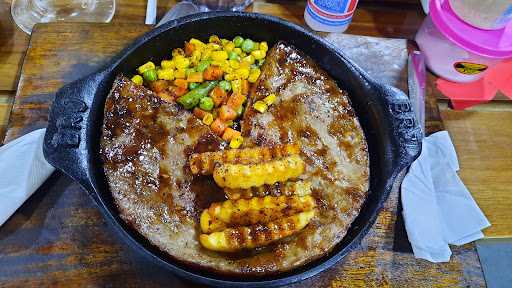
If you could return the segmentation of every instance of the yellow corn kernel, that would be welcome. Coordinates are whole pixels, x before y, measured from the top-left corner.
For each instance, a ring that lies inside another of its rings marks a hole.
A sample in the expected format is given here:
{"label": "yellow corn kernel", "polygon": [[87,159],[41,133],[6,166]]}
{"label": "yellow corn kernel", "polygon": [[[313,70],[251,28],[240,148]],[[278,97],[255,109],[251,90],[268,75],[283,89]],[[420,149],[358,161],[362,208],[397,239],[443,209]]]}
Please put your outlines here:
{"label": "yellow corn kernel", "polygon": [[220,50],[221,50],[221,46],[219,44],[215,43],[209,43],[205,46],[207,46],[207,49],[209,49],[213,51]]}
{"label": "yellow corn kernel", "polygon": [[232,42],[230,41],[225,44],[224,45],[224,49],[226,52],[230,52],[233,51],[234,47],[235,49],[235,44]]}
{"label": "yellow corn kernel", "polygon": [[229,64],[233,69],[237,69],[241,66],[240,65],[239,61],[235,60],[229,60]]}
{"label": "yellow corn kernel", "polygon": [[175,64],[174,61],[170,60],[163,60],[162,59],[161,64],[162,69],[173,69],[175,68]]}
{"label": "yellow corn kernel", "polygon": [[241,48],[234,48],[233,50],[236,54],[241,55],[242,53],[242,52]]}
{"label": "yellow corn kernel", "polygon": [[203,118],[202,121],[204,124],[208,126],[212,124],[214,119],[213,120],[213,115],[211,113],[207,112]]}
{"label": "yellow corn kernel", "polygon": [[243,141],[243,137],[240,135],[238,135],[231,139],[229,146],[233,149],[237,149],[242,145]]}
{"label": "yellow corn kernel", "polygon": [[258,60],[262,59],[266,57],[266,53],[260,50],[255,50],[251,52],[251,54],[254,58],[254,59]]}
{"label": "yellow corn kernel", "polygon": [[[231,85],[233,93],[236,93],[241,94],[241,90],[242,82],[240,79],[236,79],[231,81]],[[238,74],[237,75],[238,77]]]}
{"label": "yellow corn kernel", "polygon": [[218,60],[214,60],[210,62],[210,65],[213,66],[219,66],[219,67],[221,66],[223,62]]}
{"label": "yellow corn kernel", "polygon": [[240,67],[238,68],[249,69],[250,69],[251,64],[248,62],[240,62]]}
{"label": "yellow corn kernel", "polygon": [[216,35],[211,35],[209,38],[209,42],[212,43],[219,43],[221,42],[220,38]]}
{"label": "yellow corn kernel", "polygon": [[253,104],[253,108],[261,113],[267,112],[268,106],[265,102],[261,101],[257,101]]}
{"label": "yellow corn kernel", "polygon": [[200,62],[201,58],[201,51],[199,50],[194,50],[190,58],[191,63],[195,66]]}
{"label": "yellow corn kernel", "polygon": [[301,175],[305,169],[305,163],[299,155],[292,155],[284,158],[268,162],[244,165],[246,164],[233,164],[229,163],[218,166],[214,168],[213,175],[214,180],[219,187],[236,188],[240,188],[247,189],[247,188],[260,186],[266,184],[273,184],[277,182],[283,182]]}
{"label": "yellow corn kernel", "polygon": [[250,72],[248,79],[249,82],[251,83],[255,83],[259,77],[261,73],[261,70],[258,68],[253,68],[255,69],[251,69]]}
{"label": "yellow corn kernel", "polygon": [[263,99],[263,102],[269,106],[273,104],[276,100],[277,99],[276,95],[272,93],[273,94],[270,94],[266,97]]}
{"label": "yellow corn kernel", "polygon": [[142,85],[143,84],[143,80],[142,76],[138,75],[134,75],[131,79],[132,82],[138,85]]}
{"label": "yellow corn kernel", "polygon": [[258,224],[251,226],[243,226],[234,228],[230,228],[209,234],[201,234],[199,240],[202,246],[209,250],[227,252],[232,252],[244,249],[251,249],[264,246],[281,239],[299,232],[307,226],[316,213],[316,209],[299,213],[289,217],[283,218],[264,224]]}
{"label": "yellow corn kernel", "polygon": [[221,67],[221,69],[222,69],[224,73],[228,74],[232,74],[234,73],[234,69],[230,67]]}
{"label": "yellow corn kernel", "polygon": [[213,51],[209,49],[204,49],[206,50],[202,50],[201,60],[210,60],[211,58],[211,54]]}
{"label": "yellow corn kernel", "polygon": [[236,77],[235,73],[228,73],[230,74],[225,74],[224,77],[224,79],[228,81],[232,81],[236,79],[237,75]]}
{"label": "yellow corn kernel", "polygon": [[240,79],[244,79],[244,80],[248,78],[250,72],[249,69],[245,68],[240,68],[235,71],[236,75],[237,74]]}
{"label": "yellow corn kernel", "polygon": [[250,65],[254,64],[255,60],[255,57],[251,55],[249,55],[247,56],[242,58],[241,62],[243,63],[246,62],[244,63],[249,63]]}
{"label": "yellow corn kernel", "polygon": [[215,61],[220,61],[228,59],[228,53],[225,51],[213,51],[211,55],[212,60]]}
{"label": "yellow corn kernel", "polygon": [[157,73],[158,79],[168,80],[172,80],[175,78],[174,74],[174,70],[172,69],[160,69],[156,71],[158,72]]}
{"label": "yellow corn kernel", "polygon": [[138,70],[139,74],[143,74],[144,72],[148,70],[155,69],[156,67],[154,63],[150,61],[146,63],[145,64],[140,66],[139,68],[138,66],[137,72]]}
{"label": "yellow corn kernel", "polygon": [[290,155],[296,155],[300,153],[300,147],[296,144],[282,144],[269,147],[259,147],[240,149],[228,150],[224,150],[213,152],[197,153],[190,155],[189,164],[190,168],[193,174],[212,175],[214,168],[217,164],[233,163],[247,164],[263,162],[267,162],[272,160],[286,157]]}
{"label": "yellow corn kernel", "polygon": [[188,58],[182,57],[178,57],[173,61],[175,61],[175,65],[177,69],[182,69],[187,68],[190,64],[190,60]]}
{"label": "yellow corn kernel", "polygon": [[186,69],[177,69],[174,74],[174,77],[177,79],[185,79],[186,77]]}
{"label": "yellow corn kernel", "polygon": [[226,39],[222,39],[220,40],[222,45],[223,46],[224,46],[228,44],[228,43],[232,41]]}
{"label": "yellow corn kernel", "polygon": [[264,51],[262,52],[267,52],[268,50],[268,46],[267,42],[263,41],[264,42],[260,42],[259,46],[259,50]]}
{"label": "yellow corn kernel", "polygon": [[189,40],[189,44],[190,43],[194,45],[196,49],[200,49],[204,47],[206,44],[199,40],[194,38],[192,38]]}

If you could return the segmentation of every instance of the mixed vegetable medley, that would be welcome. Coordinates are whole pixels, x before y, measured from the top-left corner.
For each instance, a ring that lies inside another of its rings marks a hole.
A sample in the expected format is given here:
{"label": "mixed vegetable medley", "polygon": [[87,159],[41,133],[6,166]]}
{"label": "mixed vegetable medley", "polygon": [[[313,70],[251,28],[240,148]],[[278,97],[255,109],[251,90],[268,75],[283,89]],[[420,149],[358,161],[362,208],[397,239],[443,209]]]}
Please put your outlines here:
{"label": "mixed vegetable medley", "polygon": [[[211,35],[207,44],[195,38],[185,42],[184,48],[177,48],[172,51],[172,58],[161,61],[160,66],[156,66],[153,62],[148,62],[138,68],[137,75],[132,77],[132,81],[139,85],[144,85],[153,91],[162,99],[169,102],[176,102],[188,109],[206,125],[210,126],[212,131],[230,143],[230,147],[235,149],[240,147],[243,141],[241,136],[239,120],[245,109],[250,86],[257,81],[261,73],[260,68],[264,62],[268,48],[267,42],[255,42],[250,39],[237,36],[233,40],[221,39],[215,35]],[[273,93],[262,100],[253,104],[254,109],[262,113],[277,99]]]}

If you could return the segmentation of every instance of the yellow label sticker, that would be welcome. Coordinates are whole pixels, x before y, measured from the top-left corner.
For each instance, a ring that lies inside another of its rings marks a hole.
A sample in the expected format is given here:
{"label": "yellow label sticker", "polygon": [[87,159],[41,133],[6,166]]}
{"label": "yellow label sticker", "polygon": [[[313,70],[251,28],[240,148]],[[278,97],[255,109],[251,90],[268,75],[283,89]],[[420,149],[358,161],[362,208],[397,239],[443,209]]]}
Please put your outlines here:
{"label": "yellow label sticker", "polygon": [[463,74],[472,75],[478,74],[484,72],[488,67],[487,65],[474,63],[468,62],[458,62],[454,64],[454,68],[459,72]]}

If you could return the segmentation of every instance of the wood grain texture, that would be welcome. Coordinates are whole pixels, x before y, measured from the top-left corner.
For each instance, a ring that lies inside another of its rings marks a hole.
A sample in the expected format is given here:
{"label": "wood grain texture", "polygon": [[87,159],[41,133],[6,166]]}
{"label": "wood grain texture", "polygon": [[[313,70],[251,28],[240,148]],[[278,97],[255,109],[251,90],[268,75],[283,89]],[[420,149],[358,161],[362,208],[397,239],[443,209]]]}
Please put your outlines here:
{"label": "wood grain texture", "polygon": [[456,149],[460,164],[459,175],[468,188],[490,222],[492,226],[484,230],[484,234],[488,237],[510,237],[512,233],[512,148],[512,105],[505,103],[500,109],[494,105],[485,105],[478,110],[466,111],[456,111],[444,108],[441,113],[446,128],[450,133]]}
{"label": "wood grain texture", "polygon": [[14,97],[14,93],[10,92],[2,91],[0,91],[0,143],[2,143],[7,129],[7,125]]}
{"label": "wood grain texture", "polygon": [[[12,287],[19,286],[125,286],[129,287],[156,286],[191,287],[192,285],[153,265],[126,244],[105,221],[94,204],[78,185],[62,174],[56,172],[21,208],[0,230],[0,268],[0,286]],[[104,25],[50,24],[37,27],[31,40],[31,46],[26,56],[14,107],[11,125],[8,135],[9,140],[37,128],[45,126],[48,106],[59,87],[93,71],[134,38],[149,28],[142,25]],[[341,262],[331,269],[313,278],[296,285],[296,287],[402,287],[406,286],[443,287],[464,286],[485,287],[481,268],[473,245],[455,248],[451,263],[435,264],[413,258],[412,254],[392,252],[398,195],[396,186],[376,223],[360,245]],[[406,89],[406,41],[397,39],[354,38],[343,34],[330,35],[326,33],[325,38],[334,43],[378,80]],[[51,67],[43,73],[39,72],[45,67]]]}

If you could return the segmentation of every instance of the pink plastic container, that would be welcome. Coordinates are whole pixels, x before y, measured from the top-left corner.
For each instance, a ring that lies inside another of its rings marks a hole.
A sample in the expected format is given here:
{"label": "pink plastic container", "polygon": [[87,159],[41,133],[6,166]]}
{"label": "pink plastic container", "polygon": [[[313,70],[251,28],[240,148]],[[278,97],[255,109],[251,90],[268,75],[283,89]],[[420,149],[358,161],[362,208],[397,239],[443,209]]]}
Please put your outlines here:
{"label": "pink plastic container", "polygon": [[512,58],[512,23],[502,29],[496,30],[483,30],[470,25],[460,19],[451,8],[448,0],[431,0],[429,5],[430,13],[423,23],[415,38],[421,50],[425,56],[426,63],[430,70],[441,77],[454,82],[470,82],[481,78],[489,68],[508,58]]}

